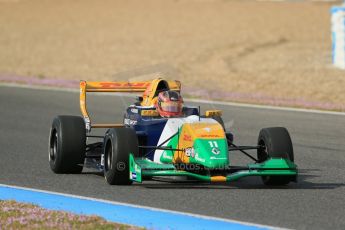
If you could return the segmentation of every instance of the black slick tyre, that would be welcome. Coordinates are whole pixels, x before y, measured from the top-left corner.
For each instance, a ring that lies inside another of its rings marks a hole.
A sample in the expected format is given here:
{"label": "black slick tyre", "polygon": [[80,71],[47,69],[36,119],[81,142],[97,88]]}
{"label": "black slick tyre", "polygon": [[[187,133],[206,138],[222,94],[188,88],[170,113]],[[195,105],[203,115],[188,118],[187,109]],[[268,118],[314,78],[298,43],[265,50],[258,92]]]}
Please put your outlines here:
{"label": "black slick tyre", "polygon": [[[258,139],[258,145],[263,147],[258,150],[257,154],[259,162],[263,162],[270,158],[279,158],[288,159],[293,162],[294,160],[294,155],[292,142],[289,134],[286,128],[282,127],[274,127],[270,128],[265,128],[261,130]],[[285,185],[292,181],[296,179],[289,176],[262,176],[263,183],[266,185]]]}
{"label": "black slick tyre", "polygon": [[129,177],[129,154],[132,153],[135,157],[138,156],[138,140],[137,136],[135,132],[132,128],[123,127],[119,128],[113,128],[108,130],[105,136],[104,143],[104,175],[107,182],[112,185],[128,185],[133,184]]}
{"label": "black slick tyre", "polygon": [[83,166],[85,158],[86,140],[86,133],[85,124],[83,118],[76,116],[57,116],[53,120],[49,138],[49,162],[51,170],[56,173],[81,173]]}

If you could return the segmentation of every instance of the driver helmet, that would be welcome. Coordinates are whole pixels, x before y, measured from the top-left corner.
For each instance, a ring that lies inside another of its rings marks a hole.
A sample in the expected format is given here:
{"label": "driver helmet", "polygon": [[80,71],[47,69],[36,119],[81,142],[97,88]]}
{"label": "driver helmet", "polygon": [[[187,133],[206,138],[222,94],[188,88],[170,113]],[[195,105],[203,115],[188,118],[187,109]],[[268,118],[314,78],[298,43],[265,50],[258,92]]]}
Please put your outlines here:
{"label": "driver helmet", "polygon": [[156,107],[160,116],[165,117],[166,117],[182,116],[183,100],[181,96],[178,92],[170,90],[169,90],[158,93],[158,97]]}

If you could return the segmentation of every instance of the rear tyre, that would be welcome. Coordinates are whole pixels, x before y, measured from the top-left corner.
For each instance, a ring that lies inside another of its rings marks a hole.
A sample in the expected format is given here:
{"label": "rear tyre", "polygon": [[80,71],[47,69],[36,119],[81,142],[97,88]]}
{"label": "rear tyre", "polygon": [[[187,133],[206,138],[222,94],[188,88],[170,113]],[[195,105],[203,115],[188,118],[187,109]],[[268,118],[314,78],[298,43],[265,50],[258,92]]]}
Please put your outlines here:
{"label": "rear tyre", "polygon": [[104,175],[107,182],[112,185],[128,185],[133,184],[129,177],[129,154],[132,153],[136,157],[139,155],[138,140],[137,136],[135,132],[132,128],[124,128],[117,128],[109,129],[105,135],[104,146]]}
{"label": "rear tyre", "polygon": [[54,118],[50,132],[49,143],[49,161],[51,170],[56,173],[81,173],[83,166],[85,158],[86,140],[86,133],[85,124],[83,118],[76,116],[58,116]]}
{"label": "rear tyre", "polygon": [[[293,162],[294,160],[294,156],[292,142],[289,134],[286,128],[282,127],[275,127],[271,128],[265,128],[261,130],[258,139],[258,145],[263,147],[258,150],[257,154],[259,162],[263,162],[270,158],[279,158],[288,159]],[[266,185],[285,185],[292,181],[296,178],[289,176],[262,176],[263,183]]]}

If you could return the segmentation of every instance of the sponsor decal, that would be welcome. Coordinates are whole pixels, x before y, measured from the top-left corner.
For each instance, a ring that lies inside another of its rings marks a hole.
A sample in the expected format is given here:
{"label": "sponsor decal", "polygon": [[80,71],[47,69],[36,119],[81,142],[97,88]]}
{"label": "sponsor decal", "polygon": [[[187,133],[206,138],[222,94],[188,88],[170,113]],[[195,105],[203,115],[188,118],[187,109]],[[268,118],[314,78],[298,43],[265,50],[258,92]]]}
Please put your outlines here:
{"label": "sponsor decal", "polygon": [[150,85],[150,82],[135,82],[131,83],[127,82],[102,82],[100,83],[99,83],[101,88],[145,88]]}
{"label": "sponsor decal", "polygon": [[164,152],[162,156],[164,158],[170,160],[174,159],[173,158],[172,156],[167,154],[167,152]]}
{"label": "sponsor decal", "polygon": [[191,135],[185,134],[184,133],[183,140],[186,141],[190,141],[188,142],[192,141],[192,139]]}
{"label": "sponsor decal", "polygon": [[212,153],[216,155],[219,155],[220,153],[220,152],[219,148],[215,147],[213,148],[212,149]]}
{"label": "sponsor decal", "polygon": [[225,160],[228,158],[223,157],[219,157],[211,156],[210,159],[213,160]]}
{"label": "sponsor decal", "polygon": [[137,123],[137,121],[126,118],[124,120],[124,124],[129,125],[136,125]]}
{"label": "sponsor decal", "polygon": [[195,152],[193,147],[189,147],[191,148],[186,148],[185,151],[185,155],[188,157],[195,157]]}
{"label": "sponsor decal", "polygon": [[141,115],[144,116],[159,116],[158,110],[157,112],[154,108],[154,110],[141,110]]}
{"label": "sponsor decal", "polygon": [[211,130],[211,128],[210,127],[206,127],[203,129],[207,132],[210,132]]}
{"label": "sponsor decal", "polygon": [[205,161],[205,159],[199,157],[197,153],[196,152],[195,157],[196,160],[204,163]]}
{"label": "sponsor decal", "polygon": [[137,174],[134,172],[132,172],[131,175],[131,179],[136,179],[137,178]]}
{"label": "sponsor decal", "polygon": [[131,111],[133,113],[138,113],[138,109],[132,108]]}
{"label": "sponsor decal", "polygon": [[219,138],[220,136],[216,134],[203,134],[201,135],[200,136],[200,137],[207,138]]}
{"label": "sponsor decal", "polygon": [[206,117],[219,116],[223,115],[222,114],[222,111],[220,110],[207,110],[205,114],[206,114]]}

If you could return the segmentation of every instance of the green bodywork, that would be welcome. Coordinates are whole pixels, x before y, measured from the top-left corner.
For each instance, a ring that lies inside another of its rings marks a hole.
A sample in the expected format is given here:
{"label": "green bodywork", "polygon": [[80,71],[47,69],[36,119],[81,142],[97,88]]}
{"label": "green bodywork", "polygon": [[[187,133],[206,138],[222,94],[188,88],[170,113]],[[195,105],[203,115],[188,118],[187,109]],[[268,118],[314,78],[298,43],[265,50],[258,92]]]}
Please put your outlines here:
{"label": "green bodywork", "polygon": [[[200,164],[208,168],[214,168],[225,167],[229,165],[227,140],[224,138],[214,139],[210,139],[198,138],[194,140],[193,148],[194,154],[189,159],[191,164]],[[170,150],[164,150],[160,158],[161,163],[169,164],[173,163],[174,151]],[[181,147],[178,145],[180,137],[177,135],[168,142],[166,146],[168,146],[174,149]],[[217,154],[212,154],[212,150],[216,148],[218,150]]]}
{"label": "green bodywork", "polygon": [[[144,179],[156,176],[186,176],[201,181],[210,182],[214,181],[221,182],[226,182],[235,181],[243,177],[252,176],[288,176],[295,179],[297,175],[297,167],[294,163],[287,159],[279,158],[270,158],[261,163],[248,164],[246,167],[237,168],[230,166],[229,157],[229,152],[227,139],[223,137],[217,138],[195,138],[190,146],[185,145],[185,149],[180,146],[183,141],[181,133],[183,126],[181,126],[176,135],[171,138],[164,146],[171,149],[165,149],[160,158],[161,163],[157,163],[145,158],[134,158],[131,153],[129,157],[130,175],[130,180],[141,183]],[[188,158],[189,163],[182,164],[184,166],[204,167],[204,170],[197,170],[199,168],[192,168],[196,170],[185,170],[180,166],[178,170],[173,163],[175,153],[178,148],[178,157],[184,156]],[[218,175],[208,175],[211,173],[204,173],[216,169]],[[213,134],[206,131],[205,134]],[[190,130],[191,134],[195,130]],[[199,171],[203,171],[202,175]]]}
{"label": "green bodywork", "polygon": [[[130,176],[131,180],[141,183],[144,177],[161,176],[187,176],[201,181],[210,182],[212,181],[212,176],[208,175],[203,175],[195,173],[188,171],[177,170],[173,164],[162,164],[156,163],[148,159],[144,158],[134,158],[131,153],[129,157],[130,172]],[[238,171],[234,173],[228,174],[224,174],[226,182],[235,181],[243,177],[252,176],[297,176],[297,167],[294,163],[287,159],[277,158],[271,158],[262,163],[248,164],[247,169]],[[224,173],[226,170],[224,167]]]}
{"label": "green bodywork", "polygon": [[[208,168],[224,168],[228,166],[229,165],[228,152],[228,147],[226,139],[195,139],[194,144],[195,157],[190,157],[190,163],[195,164],[200,164]],[[212,153],[213,149],[217,149],[217,154]],[[210,146],[212,145],[213,147]],[[216,148],[214,147],[217,146]]]}

